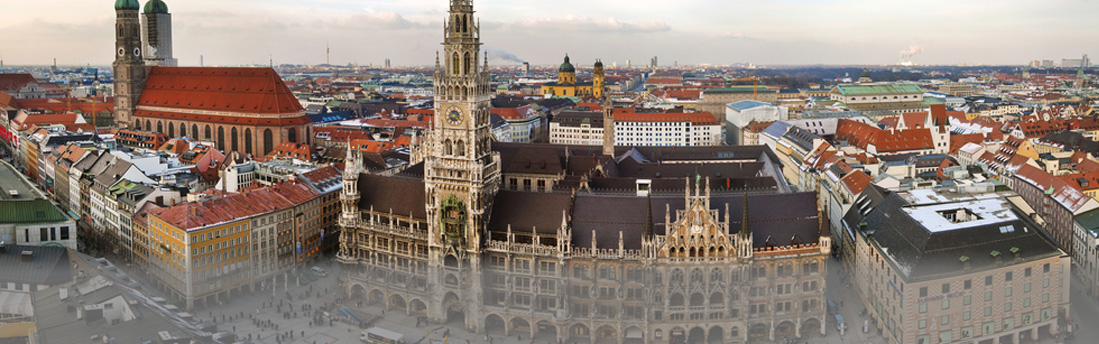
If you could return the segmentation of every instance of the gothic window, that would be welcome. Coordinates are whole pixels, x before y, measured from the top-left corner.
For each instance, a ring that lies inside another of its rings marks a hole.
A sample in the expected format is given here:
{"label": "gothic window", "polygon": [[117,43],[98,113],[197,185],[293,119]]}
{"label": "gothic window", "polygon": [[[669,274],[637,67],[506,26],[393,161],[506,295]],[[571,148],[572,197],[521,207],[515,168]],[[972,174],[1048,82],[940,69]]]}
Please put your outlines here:
{"label": "gothic window", "polygon": [[292,128],[288,129],[288,140],[291,142],[297,143],[298,142],[296,132],[296,128]]}
{"label": "gothic window", "polygon": [[231,143],[232,151],[239,151],[239,147],[238,144],[239,142],[238,129],[235,127],[231,129]]}
{"label": "gothic window", "polygon": [[224,128],[219,126],[217,136],[217,147],[222,150],[225,150],[226,148],[224,141]]}
{"label": "gothic window", "polygon": [[[175,133],[174,126],[170,123],[168,123],[168,137],[171,138],[175,138]],[[159,123],[158,126],[159,128]]]}
{"label": "gothic window", "polygon": [[186,125],[182,123],[180,125],[180,135],[181,137],[185,137],[187,136]]}
{"label": "gothic window", "polygon": [[151,122],[148,120],[146,120],[145,126],[146,130],[151,130],[152,126],[151,127]]}
{"label": "gothic window", "polygon": [[273,137],[271,129],[265,129],[263,135],[264,145],[264,149],[263,154],[265,155],[270,152],[273,148]]}
{"label": "gothic window", "polygon": [[456,75],[460,73],[459,69],[460,65],[460,60],[459,56],[457,52],[456,52],[452,54],[451,73]]}
{"label": "gothic window", "polygon": [[207,140],[211,139],[212,136],[211,131],[211,127],[208,125],[206,125],[205,128],[205,137]]}
{"label": "gothic window", "polygon": [[197,140],[199,133],[197,125],[192,125],[191,128],[190,132]]}
{"label": "gothic window", "polygon": [[723,278],[723,275],[720,269],[716,268],[712,270],[711,275],[711,283],[713,284],[722,282]]}
{"label": "gothic window", "polygon": [[465,146],[463,141],[462,140],[458,140],[456,145],[457,151],[457,155],[461,157],[465,157]]}
{"label": "gothic window", "polygon": [[244,145],[245,143],[245,153],[250,155],[254,153],[252,148],[253,144],[253,139],[252,133],[250,129],[246,129],[244,134],[245,138]]}
{"label": "gothic window", "polygon": [[466,52],[464,56],[464,61],[463,72],[467,74],[472,72],[472,65],[471,67],[472,61],[469,52]]}
{"label": "gothic window", "polygon": [[684,301],[685,303],[684,296],[679,293],[675,293],[670,296],[669,301],[669,306],[674,307],[684,306]]}
{"label": "gothic window", "polygon": [[703,273],[701,269],[694,269],[691,273],[691,283],[694,284],[700,284],[704,282]]}
{"label": "gothic window", "polygon": [[671,276],[670,281],[673,285],[676,284],[682,284],[683,280],[683,271],[679,269],[675,269],[674,271],[673,269]]}
{"label": "gothic window", "polygon": [[719,292],[716,292],[711,295],[710,300],[710,304],[713,306],[720,306],[724,304],[725,300],[724,295]]}
{"label": "gothic window", "polygon": [[451,140],[447,139],[444,144],[444,151],[445,155],[453,155],[453,151],[452,144]]}
{"label": "gothic window", "polygon": [[162,133],[164,132],[163,127],[163,123],[159,121],[158,120],[157,127],[157,131],[158,133]]}

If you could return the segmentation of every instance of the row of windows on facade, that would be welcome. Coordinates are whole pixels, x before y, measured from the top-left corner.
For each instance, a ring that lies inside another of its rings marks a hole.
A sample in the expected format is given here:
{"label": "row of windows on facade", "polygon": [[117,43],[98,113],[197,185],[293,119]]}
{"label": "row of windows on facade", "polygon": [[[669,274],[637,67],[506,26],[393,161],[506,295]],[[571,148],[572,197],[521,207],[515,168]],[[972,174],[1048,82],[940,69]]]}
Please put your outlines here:
{"label": "row of windows on facade", "polygon": [[[1029,312],[1016,316],[1010,316],[1004,318],[1000,323],[1000,332],[1010,331],[1016,329],[1016,317],[1020,320],[1019,326],[1027,326],[1031,324],[1035,321],[1044,321],[1052,319],[1052,308],[1047,307],[1042,309],[1038,315],[1033,312]],[[971,325],[964,326],[957,330],[961,340],[973,338],[979,336],[984,336],[998,333],[996,327],[996,321],[985,321],[978,327]],[[953,328],[938,333],[940,343],[946,343],[955,341]],[[932,337],[930,334],[924,334],[916,337],[918,344],[929,344]],[[920,329],[925,329],[927,324],[925,320],[921,320]],[[949,325],[949,318],[946,322],[940,321],[943,325]],[[903,333],[898,333],[899,339],[903,339]]]}
{"label": "row of windows on facade", "polygon": [[[69,240],[71,237],[69,226],[63,226],[58,229],[57,227],[43,228],[39,228],[38,233],[39,242],[65,240]],[[31,229],[25,227],[24,232],[24,242],[32,242],[31,237]]]}

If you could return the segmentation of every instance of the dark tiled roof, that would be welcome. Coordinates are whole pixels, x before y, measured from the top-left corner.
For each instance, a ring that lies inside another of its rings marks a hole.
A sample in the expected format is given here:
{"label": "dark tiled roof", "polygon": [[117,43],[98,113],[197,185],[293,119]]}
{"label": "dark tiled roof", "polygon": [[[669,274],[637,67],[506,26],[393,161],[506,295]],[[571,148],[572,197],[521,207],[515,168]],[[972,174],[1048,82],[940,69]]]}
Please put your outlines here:
{"label": "dark tiled roof", "polygon": [[[15,245],[5,245],[0,252],[0,271],[4,271],[0,276],[0,280],[11,283],[23,283],[39,285],[58,285],[72,280],[71,265],[67,249],[63,247],[31,246]],[[22,251],[28,251],[32,253],[30,261],[23,261]],[[71,233],[75,236],[76,228],[70,228]],[[37,232],[31,234],[37,236]]]}
{"label": "dark tiled roof", "polygon": [[505,190],[498,192],[493,203],[492,217],[488,227],[490,231],[507,232],[509,224],[513,232],[520,233],[530,233],[532,229],[536,227],[538,234],[556,234],[556,230],[562,225],[562,216],[571,210],[572,202],[572,195],[563,193],[521,192]]}
{"label": "dark tiled roof", "polygon": [[[648,202],[647,198],[630,195],[606,195],[581,193],[576,196],[572,222],[573,235],[572,244],[577,247],[591,247],[592,231],[596,231],[596,243],[598,248],[617,249],[619,233],[623,232],[625,249],[640,249],[641,237],[645,227]],[[819,242],[818,218],[815,193],[786,193],[782,194],[752,194],[748,196],[750,201],[750,228],[753,234],[753,247],[763,247],[769,245],[789,245],[795,241],[805,244]],[[730,217],[729,231],[731,235],[741,230],[743,194],[714,194],[711,198],[711,207],[718,211],[718,220],[723,222],[727,203]],[[682,195],[652,196],[652,219],[654,234],[664,235],[666,207],[671,209],[673,222],[675,218],[674,211],[685,208],[685,200]]]}
{"label": "dark tiled roof", "polygon": [[410,215],[418,219],[426,219],[425,200],[425,186],[423,180],[403,177],[387,177],[370,174],[361,174],[358,181],[358,187],[360,194],[359,209],[370,209],[372,206],[375,211],[382,212],[392,211],[395,215],[406,216]]}
{"label": "dark tiled roof", "polygon": [[[936,231],[929,230],[902,209],[911,205],[897,193],[889,193],[873,186],[864,193],[869,198],[865,201],[860,197],[844,219],[849,228],[874,234],[869,238],[905,279],[911,281],[941,278],[1009,264],[1015,259],[1032,260],[1060,255],[1061,251],[1038,231],[1040,226],[1019,210],[1005,201],[1005,205],[1016,219],[975,226]],[[966,256],[973,270],[965,271],[960,258]],[[994,251],[1001,252],[1003,263],[998,263],[990,254]],[[1015,258],[1010,251],[1013,247],[1019,249],[1019,258]],[[1013,227],[1013,231],[1005,232],[1000,229],[1004,226]],[[868,209],[865,217],[859,212]],[[859,229],[861,223],[865,223],[865,229]]]}

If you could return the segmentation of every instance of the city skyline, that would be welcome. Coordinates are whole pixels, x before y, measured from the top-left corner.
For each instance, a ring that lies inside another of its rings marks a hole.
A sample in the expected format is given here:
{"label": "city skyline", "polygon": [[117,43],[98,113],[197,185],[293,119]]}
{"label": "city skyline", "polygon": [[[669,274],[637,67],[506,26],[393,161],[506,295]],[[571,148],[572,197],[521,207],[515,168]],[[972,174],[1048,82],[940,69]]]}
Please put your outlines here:
{"label": "city skyline", "polygon": [[[1070,0],[1048,2],[976,3],[957,4],[938,1],[904,4],[869,3],[856,1],[826,4],[796,0],[764,3],[696,1],[686,6],[656,3],[639,6],[619,1],[585,2],[570,0],[557,2],[549,12],[544,6],[489,0],[481,2],[482,31],[494,65],[514,65],[523,60],[539,66],[556,64],[566,52],[583,67],[601,58],[607,64],[647,65],[652,56],[658,56],[661,65],[753,63],[759,65],[819,64],[897,64],[903,51],[917,52],[910,60],[917,64],[970,64],[1021,65],[1036,59],[1078,58],[1090,49],[1075,43],[1091,41],[1096,26],[1083,16],[1099,9],[1099,4]],[[182,65],[199,65],[201,55],[206,66],[266,64],[325,64],[327,47],[331,47],[331,64],[382,65],[387,57],[396,66],[431,65],[447,4],[429,0],[393,1],[322,0],[303,5],[290,0],[264,1],[241,0],[221,1],[167,1],[174,18],[176,54]],[[114,17],[110,2],[62,0],[48,13],[24,2],[7,5],[16,16],[3,29],[10,34],[0,39],[6,65],[47,65],[57,58],[60,65],[106,65],[111,59],[110,43]],[[978,19],[964,13],[982,13]]]}

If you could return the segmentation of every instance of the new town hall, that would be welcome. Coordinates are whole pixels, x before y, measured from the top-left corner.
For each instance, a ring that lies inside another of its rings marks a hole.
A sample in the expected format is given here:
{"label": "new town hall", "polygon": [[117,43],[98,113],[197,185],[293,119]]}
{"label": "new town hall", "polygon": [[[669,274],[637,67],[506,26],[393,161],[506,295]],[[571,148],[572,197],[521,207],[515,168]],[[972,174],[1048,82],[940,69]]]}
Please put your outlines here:
{"label": "new town hall", "polygon": [[361,173],[360,157],[350,150],[342,195],[340,262],[345,266],[341,281],[348,296],[479,333],[515,336],[557,343],[733,343],[766,342],[825,333],[825,268],[832,244],[820,215],[815,192],[793,192],[782,177],[780,161],[764,146],[666,148],[656,147],[615,147],[609,139],[602,147],[495,143],[491,141],[489,72],[480,52],[479,29],[470,0],[451,0],[442,57],[436,59],[434,130],[420,144],[424,161],[392,176]]}

